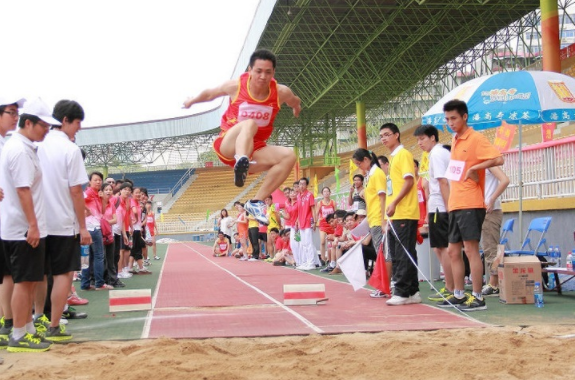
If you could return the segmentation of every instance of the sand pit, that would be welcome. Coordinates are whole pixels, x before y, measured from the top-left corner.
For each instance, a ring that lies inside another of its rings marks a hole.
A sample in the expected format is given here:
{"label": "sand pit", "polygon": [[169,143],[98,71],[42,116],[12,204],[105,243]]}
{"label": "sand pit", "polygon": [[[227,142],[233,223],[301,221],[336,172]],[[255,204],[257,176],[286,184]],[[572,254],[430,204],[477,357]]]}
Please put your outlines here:
{"label": "sand pit", "polygon": [[4,351],[0,353],[6,361],[0,368],[0,379],[93,379],[97,380],[194,379],[370,379],[573,379],[575,375],[575,362],[573,358],[575,343],[575,325],[574,326],[494,327],[436,331],[386,332],[374,334],[348,334],[325,336],[314,335],[301,337],[247,338],[192,340],[165,339],[115,342],[89,342],[54,346],[49,352],[36,354],[11,354]]}

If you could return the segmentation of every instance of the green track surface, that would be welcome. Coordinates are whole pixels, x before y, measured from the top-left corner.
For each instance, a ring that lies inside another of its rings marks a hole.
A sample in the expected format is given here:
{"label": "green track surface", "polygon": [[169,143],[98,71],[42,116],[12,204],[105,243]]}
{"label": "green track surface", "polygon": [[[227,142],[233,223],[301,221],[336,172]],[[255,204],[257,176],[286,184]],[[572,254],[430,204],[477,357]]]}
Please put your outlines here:
{"label": "green track surface", "polygon": [[[88,305],[75,307],[78,312],[88,312],[88,319],[70,320],[67,328],[74,336],[73,342],[88,341],[117,340],[129,340],[140,339],[142,334],[148,311],[137,311],[113,313],[109,313],[109,291],[86,291],[80,290],[80,283],[75,281],[74,285],[80,297],[90,300]],[[152,265],[148,268],[152,271],[152,275],[135,275],[131,278],[122,280],[126,285],[125,290],[132,289],[151,289],[153,297],[167,249],[167,244],[157,244],[158,255],[163,259],[159,260],[151,260]]]}
{"label": "green track surface", "polygon": [[[89,313],[87,319],[69,321],[68,329],[74,336],[73,342],[113,340],[131,340],[140,339],[148,312],[141,311],[113,313],[109,312],[107,291],[86,291],[78,290],[78,295],[91,301],[87,306],[77,306],[75,310]],[[566,325],[575,325],[575,292],[565,292],[560,296],[555,292],[546,292],[544,296],[545,308],[537,308],[533,305],[509,305],[501,304],[498,297],[485,297],[489,310],[467,313],[470,317],[487,324],[501,326],[508,325],[523,326],[547,324]],[[152,261],[151,275],[134,276],[129,279],[123,280],[127,287],[122,289],[151,289],[153,296],[158,281],[160,270],[163,264],[167,245],[158,244],[158,254],[163,260]],[[434,292],[428,283],[420,282],[420,291],[425,304],[434,305],[434,302],[428,301],[427,297]],[[312,274],[338,281],[346,282],[345,276],[341,275],[332,276],[313,270]],[[373,299],[374,307],[379,303],[383,303],[386,299]],[[442,282],[437,282],[433,284],[437,288],[442,287]],[[460,314],[456,309],[450,312]],[[79,290],[79,282],[74,284]],[[211,242],[202,244],[212,246]],[[364,296],[368,297],[367,291]]]}

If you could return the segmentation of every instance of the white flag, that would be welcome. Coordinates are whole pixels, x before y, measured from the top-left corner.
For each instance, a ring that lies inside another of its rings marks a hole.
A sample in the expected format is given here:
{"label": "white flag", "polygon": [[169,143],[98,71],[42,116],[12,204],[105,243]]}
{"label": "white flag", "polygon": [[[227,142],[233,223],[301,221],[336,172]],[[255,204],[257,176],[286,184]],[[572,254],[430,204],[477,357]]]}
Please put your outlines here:
{"label": "white flag", "polygon": [[353,229],[351,230],[351,234],[356,238],[362,238],[369,234],[370,233],[370,229],[367,218],[364,219],[364,220]]}
{"label": "white flag", "polygon": [[366,273],[364,265],[363,254],[360,240],[342,256],[337,261],[340,268],[345,276],[353,287],[355,291],[362,288],[366,285]]}

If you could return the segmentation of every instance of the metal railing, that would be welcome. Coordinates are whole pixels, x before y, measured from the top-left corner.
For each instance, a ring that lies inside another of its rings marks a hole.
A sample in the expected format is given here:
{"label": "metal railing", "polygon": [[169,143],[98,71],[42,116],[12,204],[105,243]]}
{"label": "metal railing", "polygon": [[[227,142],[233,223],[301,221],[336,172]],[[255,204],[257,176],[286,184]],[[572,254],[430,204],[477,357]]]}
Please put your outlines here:
{"label": "metal railing", "polygon": [[575,137],[563,139],[534,145],[523,148],[522,153],[522,159],[520,163],[518,150],[512,150],[504,153],[505,161],[503,169],[510,179],[510,184],[502,196],[502,202],[519,201],[519,171],[521,167],[523,179],[523,199],[542,199],[571,196],[575,196]]}

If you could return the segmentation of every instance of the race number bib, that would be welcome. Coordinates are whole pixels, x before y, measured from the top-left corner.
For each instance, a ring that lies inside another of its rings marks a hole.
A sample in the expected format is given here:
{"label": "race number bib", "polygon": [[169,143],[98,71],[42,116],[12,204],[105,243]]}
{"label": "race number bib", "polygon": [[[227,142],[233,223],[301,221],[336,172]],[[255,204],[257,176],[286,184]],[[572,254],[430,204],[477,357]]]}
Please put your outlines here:
{"label": "race number bib", "polygon": [[239,105],[238,120],[239,122],[251,119],[255,122],[258,127],[265,127],[269,126],[273,110],[273,108],[269,106],[252,104],[245,102]]}
{"label": "race number bib", "polygon": [[422,203],[426,200],[424,200],[424,196],[422,191],[418,190],[417,195],[418,193],[418,203]]}
{"label": "race number bib", "polygon": [[391,177],[390,179],[388,176],[387,181],[387,196],[393,195],[393,190]]}
{"label": "race number bib", "polygon": [[353,202],[352,209],[352,211],[357,211],[359,208],[359,203],[360,202],[357,201]]}
{"label": "race number bib", "polygon": [[460,181],[461,178],[464,170],[465,165],[465,161],[454,160],[450,160],[448,167],[445,174],[445,178],[449,180],[456,181]]}

